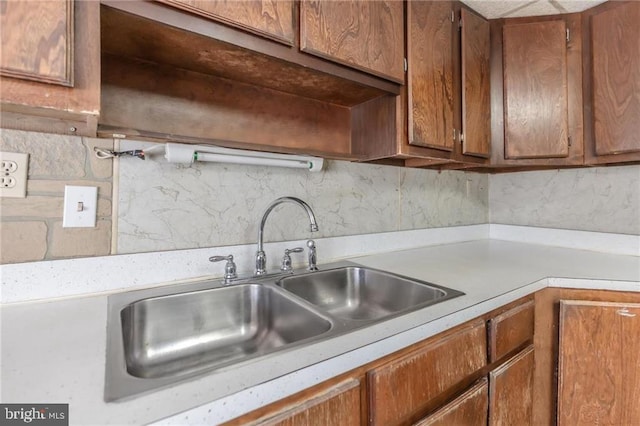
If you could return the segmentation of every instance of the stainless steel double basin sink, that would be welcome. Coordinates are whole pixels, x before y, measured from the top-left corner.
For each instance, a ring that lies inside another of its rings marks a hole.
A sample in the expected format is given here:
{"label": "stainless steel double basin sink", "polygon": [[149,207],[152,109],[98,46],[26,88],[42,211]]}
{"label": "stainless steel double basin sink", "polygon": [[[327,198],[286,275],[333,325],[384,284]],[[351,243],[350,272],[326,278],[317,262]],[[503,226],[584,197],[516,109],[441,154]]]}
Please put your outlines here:
{"label": "stainless steel double basin sink", "polygon": [[246,283],[222,287],[216,281],[206,281],[171,289],[159,288],[117,294],[109,297],[109,308],[105,400],[111,401],[154,389],[214,370],[225,368],[263,356],[272,356],[283,351],[322,340],[459,296],[461,292],[386,272],[354,265],[347,265],[313,272],[252,280]]}

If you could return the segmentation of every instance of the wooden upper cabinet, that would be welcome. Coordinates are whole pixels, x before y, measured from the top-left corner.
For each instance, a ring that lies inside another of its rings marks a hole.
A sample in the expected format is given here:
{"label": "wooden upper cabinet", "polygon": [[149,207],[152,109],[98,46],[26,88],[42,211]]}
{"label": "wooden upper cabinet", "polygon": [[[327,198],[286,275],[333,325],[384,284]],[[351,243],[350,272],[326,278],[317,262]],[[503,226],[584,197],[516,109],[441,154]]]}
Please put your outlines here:
{"label": "wooden upper cabinet", "polygon": [[73,72],[74,8],[73,0],[25,1],[12,0],[0,2],[0,34],[1,48],[0,73],[6,76],[68,86],[73,86]]}
{"label": "wooden upper cabinet", "polygon": [[462,136],[463,140],[462,149],[462,154],[484,157],[490,157],[491,141],[491,115],[490,92],[490,25],[488,21],[463,8],[461,12],[461,52],[462,104]]}
{"label": "wooden upper cabinet", "polygon": [[100,110],[100,3],[93,1],[68,1],[62,0],[46,1],[13,0],[0,2],[1,60],[0,81],[1,127],[42,132],[92,136],[96,136],[97,120]]}
{"label": "wooden upper cabinet", "polygon": [[410,1],[407,5],[407,23],[408,89],[408,132],[409,144],[452,151],[455,137],[454,106],[453,19],[453,1]]}
{"label": "wooden upper cabinet", "polygon": [[534,355],[534,347],[531,345],[502,365],[489,373],[489,426],[514,425],[522,426],[533,425],[533,393],[535,360]]}
{"label": "wooden upper cabinet", "polygon": [[484,378],[459,397],[430,415],[415,424],[415,426],[487,426],[488,411],[488,383],[486,378]]}
{"label": "wooden upper cabinet", "polygon": [[640,417],[640,328],[640,304],[603,302],[573,301],[560,301],[558,385],[558,425],[628,425],[637,424]]}
{"label": "wooden upper cabinet", "polygon": [[292,46],[295,40],[294,31],[294,9],[293,0],[181,0],[156,0],[158,1],[187,11],[232,25],[254,33]]}
{"label": "wooden upper cabinet", "polygon": [[400,83],[404,83],[404,2],[393,0],[360,1],[310,0],[302,0],[300,4],[300,46],[302,51],[352,67]]}
{"label": "wooden upper cabinet", "polygon": [[595,149],[597,155],[617,154],[640,151],[640,2],[626,2],[591,16],[591,28],[593,87],[593,109]]}
{"label": "wooden upper cabinet", "polygon": [[505,158],[512,159],[568,157],[569,151],[567,75],[567,36],[565,20],[546,21],[516,24],[506,24],[503,29],[504,114],[505,142]]}

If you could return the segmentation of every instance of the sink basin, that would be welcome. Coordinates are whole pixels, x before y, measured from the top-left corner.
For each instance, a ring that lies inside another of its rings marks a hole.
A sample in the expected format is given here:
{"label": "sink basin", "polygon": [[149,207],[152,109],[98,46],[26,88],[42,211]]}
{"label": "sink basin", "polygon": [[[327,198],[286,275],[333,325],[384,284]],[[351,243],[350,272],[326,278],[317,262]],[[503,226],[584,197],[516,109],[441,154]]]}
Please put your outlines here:
{"label": "sink basin", "polygon": [[254,355],[264,354],[282,346],[301,341],[326,332],[332,327],[330,322],[274,289],[256,284],[247,284],[148,298],[127,305],[120,312],[126,369],[130,375],[141,378],[161,378],[219,366]]}
{"label": "sink basin", "polygon": [[463,293],[394,274],[363,267],[351,266],[283,278],[277,284],[284,289],[300,297],[332,315],[339,318],[357,320],[370,320],[379,319],[415,308],[427,306],[462,294]]}

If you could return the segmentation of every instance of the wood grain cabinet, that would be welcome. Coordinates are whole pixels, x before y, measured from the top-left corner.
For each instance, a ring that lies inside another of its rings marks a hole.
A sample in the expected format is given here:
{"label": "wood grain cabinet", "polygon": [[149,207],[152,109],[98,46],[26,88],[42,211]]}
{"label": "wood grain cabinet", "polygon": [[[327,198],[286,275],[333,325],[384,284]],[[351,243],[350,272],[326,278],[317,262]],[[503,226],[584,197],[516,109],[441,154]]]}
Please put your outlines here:
{"label": "wood grain cabinet", "polygon": [[386,364],[372,370],[367,373],[370,406],[369,411],[369,424],[387,426],[404,424],[421,418],[425,413],[437,408],[443,395],[450,394],[452,389],[466,381],[486,365],[486,337],[485,324],[481,321],[472,324],[445,338],[435,340],[421,348],[400,358],[392,360]]}
{"label": "wood grain cabinet", "polygon": [[558,381],[558,410],[557,419],[559,425],[627,425],[636,424],[640,418],[640,327],[640,303],[623,303],[562,300],[560,306]]}
{"label": "wood grain cabinet", "polygon": [[47,1],[13,0],[0,3],[0,39],[1,43],[0,68],[0,100],[2,108],[1,127],[29,130],[84,135],[95,135],[100,106],[99,2],[64,0]]}
{"label": "wood grain cabinet", "polygon": [[226,423],[225,426],[246,426],[250,425],[273,426],[323,426],[327,425],[346,426],[359,426],[364,423],[361,417],[361,381],[355,377],[345,379],[333,380],[328,384],[322,384],[319,390],[313,388],[296,395],[291,399],[269,405],[265,410],[259,410]]}
{"label": "wood grain cabinet", "polygon": [[294,9],[293,0],[219,0],[215,1],[209,0],[156,0],[162,3],[213,19],[283,43],[292,46],[295,40],[294,33]]}
{"label": "wood grain cabinet", "polygon": [[[370,363],[309,389],[233,420],[224,426],[252,424],[341,425],[362,424],[391,426],[396,425],[442,425],[471,426],[531,424],[534,355],[532,326],[534,305],[532,297],[527,297]],[[488,353],[498,354],[495,350],[487,352],[487,345],[502,349],[498,358],[488,361]],[[492,331],[487,334],[487,325]]]}
{"label": "wood grain cabinet", "polygon": [[[426,1],[410,0],[406,4],[407,81],[403,91],[396,99],[397,133],[375,144],[368,143],[363,150],[366,156],[374,158],[394,158],[411,167],[427,167],[467,162],[484,165],[490,153],[491,140],[490,101],[490,23],[455,1]],[[385,101],[377,100],[379,105]]]}
{"label": "wood grain cabinet", "polygon": [[415,424],[415,426],[486,426],[488,413],[488,382],[486,378],[483,378],[462,395]]}
{"label": "wood grain cabinet", "polygon": [[640,71],[640,2],[609,2],[602,6],[586,11],[583,18],[585,36],[584,85],[586,130],[585,134],[586,154],[586,163],[591,164],[640,161]]}
{"label": "wood grain cabinet", "polygon": [[533,425],[532,411],[533,407],[533,386],[535,361],[534,356],[534,347],[531,345],[500,366],[491,371],[489,375],[489,426],[510,425]]}
{"label": "wood grain cabinet", "polygon": [[402,2],[391,0],[360,1],[312,0],[302,0],[300,4],[300,47],[302,51],[374,74],[400,83],[404,82],[404,7]]}
{"label": "wood grain cabinet", "polygon": [[493,142],[492,163],[496,165],[579,165],[583,163],[582,98],[582,67],[581,22],[578,14],[539,18],[516,18],[492,22],[492,134]]}

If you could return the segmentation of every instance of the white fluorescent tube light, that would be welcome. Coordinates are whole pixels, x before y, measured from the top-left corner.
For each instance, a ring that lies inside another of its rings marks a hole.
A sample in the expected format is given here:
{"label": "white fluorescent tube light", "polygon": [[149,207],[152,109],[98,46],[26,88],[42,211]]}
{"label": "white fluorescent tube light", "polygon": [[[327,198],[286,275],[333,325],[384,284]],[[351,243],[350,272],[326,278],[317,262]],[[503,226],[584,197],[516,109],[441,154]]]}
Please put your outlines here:
{"label": "white fluorescent tube light", "polygon": [[167,143],[165,149],[165,157],[168,162],[192,164],[194,161],[228,163],[251,165],[259,165],[281,167],[304,169],[314,172],[322,170],[323,164],[323,159],[318,157],[279,154],[223,148],[212,146],[205,146],[171,143]]}

